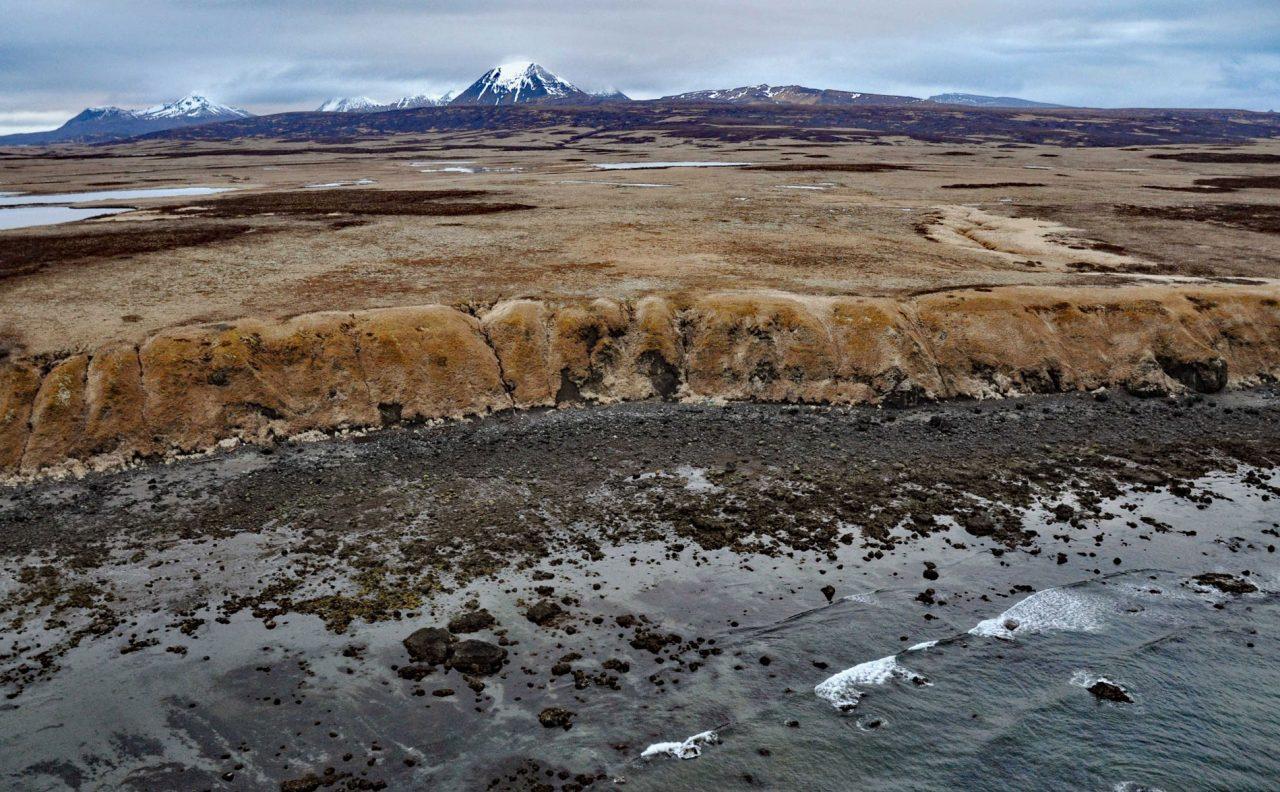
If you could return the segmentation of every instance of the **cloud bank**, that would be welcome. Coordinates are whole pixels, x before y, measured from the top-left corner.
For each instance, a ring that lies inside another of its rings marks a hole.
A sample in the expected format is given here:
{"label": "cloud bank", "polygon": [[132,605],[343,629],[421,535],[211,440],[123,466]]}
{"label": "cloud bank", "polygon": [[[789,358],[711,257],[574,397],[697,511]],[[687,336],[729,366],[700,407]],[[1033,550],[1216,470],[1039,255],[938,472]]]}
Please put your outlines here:
{"label": "cloud bank", "polygon": [[388,0],[358,3],[336,0],[120,0],[109,2],[0,0],[0,132],[48,125],[42,119],[98,104],[142,106],[197,90],[257,112],[313,108],[330,95],[368,95],[380,98],[463,87],[494,63],[521,58],[534,59],[587,89],[617,88],[642,99],[687,90],[770,82],[914,95],[953,90],[1001,94],[1079,105],[1280,108],[1280,3],[1268,0],[1207,3],[1200,0],[966,0],[910,0],[893,4],[863,0],[735,0],[562,0],[555,2]]}

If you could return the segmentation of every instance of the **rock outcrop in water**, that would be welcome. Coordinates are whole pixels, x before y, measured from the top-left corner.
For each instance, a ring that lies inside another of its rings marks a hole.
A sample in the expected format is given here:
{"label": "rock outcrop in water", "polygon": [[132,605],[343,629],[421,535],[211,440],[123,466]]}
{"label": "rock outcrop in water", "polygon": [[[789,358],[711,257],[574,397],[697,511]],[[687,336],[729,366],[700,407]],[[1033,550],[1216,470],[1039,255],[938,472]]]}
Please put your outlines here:
{"label": "rock outcrop in water", "polygon": [[992,397],[1122,386],[1146,395],[1187,390],[1209,392],[1271,378],[1280,370],[1280,288],[1231,286],[1173,287],[1163,285],[1084,289],[1018,288],[943,292],[908,299],[804,296],[781,293],[733,293],[553,304],[530,300],[505,301],[475,315],[445,305],[311,314],[276,322],[252,320],[169,329],[137,345],[117,343],[55,361],[15,359],[0,363],[0,475],[27,475],[79,465],[102,466],[209,449],[230,439],[261,443],[314,430],[328,431],[580,402],[668,398],[908,405],[924,400]]}
{"label": "rock outcrop in water", "polygon": [[1097,700],[1109,701],[1115,703],[1133,703],[1133,699],[1123,687],[1105,679],[1099,679],[1086,688]]}

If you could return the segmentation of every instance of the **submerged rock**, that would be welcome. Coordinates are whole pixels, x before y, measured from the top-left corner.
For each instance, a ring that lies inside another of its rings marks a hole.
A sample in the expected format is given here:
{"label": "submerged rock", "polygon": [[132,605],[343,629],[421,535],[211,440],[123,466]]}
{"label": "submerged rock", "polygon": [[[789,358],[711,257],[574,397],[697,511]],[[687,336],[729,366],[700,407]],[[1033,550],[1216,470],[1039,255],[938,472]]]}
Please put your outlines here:
{"label": "submerged rock", "polygon": [[1258,592],[1257,586],[1244,579],[1225,573],[1214,572],[1201,574],[1193,577],[1192,580],[1203,586],[1215,588],[1224,593],[1237,595]]}

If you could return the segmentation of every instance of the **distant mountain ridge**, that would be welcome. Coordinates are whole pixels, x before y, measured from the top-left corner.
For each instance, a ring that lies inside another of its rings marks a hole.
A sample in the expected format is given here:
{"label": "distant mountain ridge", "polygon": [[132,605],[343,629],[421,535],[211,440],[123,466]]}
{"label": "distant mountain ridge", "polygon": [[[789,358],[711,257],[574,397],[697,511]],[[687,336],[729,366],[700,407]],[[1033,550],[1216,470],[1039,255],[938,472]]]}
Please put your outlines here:
{"label": "distant mountain ridge", "polygon": [[334,97],[323,102],[315,111],[319,112],[367,112],[382,107],[384,103],[368,97]]}
{"label": "distant mountain ridge", "polygon": [[595,93],[585,91],[534,62],[512,62],[493,67],[456,95],[451,91],[437,97],[424,94],[388,102],[384,102],[366,97],[340,97],[328,100],[318,108],[318,112],[379,112],[426,107],[526,104],[536,102],[573,102],[592,103],[631,100],[624,93],[612,89]]}
{"label": "distant mountain ridge", "polygon": [[447,105],[453,99],[453,92],[449,91],[442,95],[419,94],[400,98],[389,102],[385,102],[365,96],[353,97],[333,97],[317,108],[317,112],[377,112]]}
{"label": "distant mountain ridge", "polygon": [[689,92],[663,97],[665,101],[715,102],[737,104],[750,104],[755,103],[847,106],[858,105],[898,105],[918,103],[924,101],[917,97],[889,95],[828,89],[819,89],[796,85],[776,86],[761,84],[754,86]]}
{"label": "distant mountain ridge", "polygon": [[176,101],[158,105],[142,110],[130,110],[112,106],[87,108],[55,130],[0,136],[0,145],[33,145],[63,142],[98,142],[124,138],[191,125],[247,118],[252,117],[251,113],[241,109],[217,103],[199,94],[191,94]]}
{"label": "distant mountain ridge", "polygon": [[1015,97],[1001,96],[992,96],[963,93],[945,93],[929,97],[928,101],[937,104],[941,104],[976,107],[1001,108],[1064,108],[1068,106],[1063,105],[1039,102]]}
{"label": "distant mountain ridge", "polygon": [[[614,89],[589,93],[533,61],[521,61],[496,65],[459,93],[448,92],[439,96],[423,93],[386,102],[366,96],[334,97],[320,104],[316,113],[377,113],[433,107],[495,106],[537,103],[592,105],[632,102],[626,94]],[[0,145],[35,145],[53,143],[93,143],[113,141],[186,126],[250,118],[250,112],[214,102],[199,94],[192,94],[176,101],[141,110],[106,107],[89,107],[55,130],[0,136]],[[666,96],[657,101],[739,105],[814,106],[837,107],[932,105],[977,108],[1062,108],[1066,106],[1009,97],[954,92],[934,95],[928,98],[815,88],[803,85],[758,85],[695,91]]]}

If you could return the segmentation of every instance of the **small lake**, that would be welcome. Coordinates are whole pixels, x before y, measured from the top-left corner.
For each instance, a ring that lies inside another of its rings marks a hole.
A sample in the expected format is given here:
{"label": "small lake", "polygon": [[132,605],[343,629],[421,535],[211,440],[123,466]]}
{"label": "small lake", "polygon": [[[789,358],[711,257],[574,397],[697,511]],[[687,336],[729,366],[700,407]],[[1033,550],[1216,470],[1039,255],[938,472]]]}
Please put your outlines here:
{"label": "small lake", "polygon": [[68,204],[109,200],[132,200],[150,198],[185,196],[203,196],[228,191],[234,188],[192,187],[174,188],[130,189],[56,194],[18,194],[10,193],[0,194],[0,206],[12,206],[42,204]]}
{"label": "small lake", "polygon": [[132,207],[73,208],[70,204],[116,200],[133,200],[153,198],[209,195],[227,191],[234,188],[194,187],[169,188],[133,189],[54,194],[24,194],[0,191],[0,230],[66,223],[130,211]]}
{"label": "small lake", "polygon": [[631,170],[677,168],[714,167],[739,167],[755,164],[748,162],[691,161],[669,161],[667,162],[633,162],[611,163],[597,163],[593,166],[600,170]]}
{"label": "small lake", "polygon": [[0,209],[0,231],[28,227],[66,223],[130,211],[131,209],[122,207],[108,208],[76,208],[61,206],[24,206]]}

